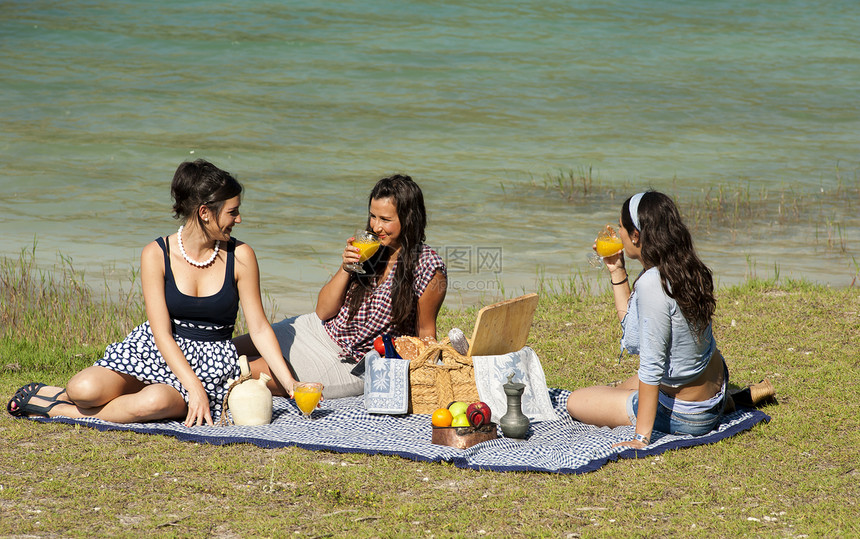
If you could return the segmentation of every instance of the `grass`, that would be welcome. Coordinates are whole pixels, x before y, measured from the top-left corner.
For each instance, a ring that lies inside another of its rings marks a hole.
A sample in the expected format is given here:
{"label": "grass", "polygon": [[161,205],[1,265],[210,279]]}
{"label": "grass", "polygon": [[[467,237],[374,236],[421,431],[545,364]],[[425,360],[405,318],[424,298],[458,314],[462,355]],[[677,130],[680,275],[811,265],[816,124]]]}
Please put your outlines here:
{"label": "grass", "polygon": [[[480,472],[392,457],[305,451],[297,448],[264,449],[249,445],[218,446],[181,442],[173,438],[33,422],[0,415],[0,534],[5,536],[122,537],[150,536],[281,537],[440,537],[511,536],[592,537],[600,536],[783,537],[858,536],[860,424],[855,406],[859,399],[860,289],[826,288],[803,282],[753,279],[740,286],[719,289],[714,331],[737,386],[771,378],[780,402],[765,408],[772,421],[730,439],[645,459],[612,462],[597,472],[581,475]],[[6,400],[17,387],[32,380],[62,384],[75,370],[89,365],[109,341],[123,338],[134,321],[135,295],[125,307],[96,297],[67,276],[50,284],[52,277],[29,270],[24,258],[1,263],[0,392]],[[570,388],[622,379],[635,371],[636,358],[618,356],[619,327],[608,294],[598,284],[586,294],[574,278],[568,286],[543,293],[528,342],[542,359],[549,385]],[[470,334],[477,310],[442,310],[439,329],[457,326]]]}
{"label": "grass", "polygon": [[14,333],[20,339],[47,348],[97,345],[101,347],[118,335],[126,333],[145,317],[142,298],[133,285],[137,275],[132,275],[128,288],[111,289],[107,279],[101,296],[97,296],[85,282],[84,274],[75,270],[70,259],[61,256],[57,265],[49,271],[38,269],[35,260],[36,244],[32,248],[22,250],[17,259],[0,258],[0,297],[2,304],[0,311],[0,336]]}

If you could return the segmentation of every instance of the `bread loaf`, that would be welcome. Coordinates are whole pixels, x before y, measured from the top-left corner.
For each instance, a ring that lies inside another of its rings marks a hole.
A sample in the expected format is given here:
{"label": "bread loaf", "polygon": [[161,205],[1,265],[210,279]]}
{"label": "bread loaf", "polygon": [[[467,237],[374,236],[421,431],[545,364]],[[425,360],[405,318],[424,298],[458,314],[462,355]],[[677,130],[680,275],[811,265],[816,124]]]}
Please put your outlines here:
{"label": "bread loaf", "polygon": [[428,345],[427,341],[432,339],[427,338],[426,340],[411,336],[403,336],[395,339],[394,343],[395,348],[402,358],[409,360],[417,359]]}

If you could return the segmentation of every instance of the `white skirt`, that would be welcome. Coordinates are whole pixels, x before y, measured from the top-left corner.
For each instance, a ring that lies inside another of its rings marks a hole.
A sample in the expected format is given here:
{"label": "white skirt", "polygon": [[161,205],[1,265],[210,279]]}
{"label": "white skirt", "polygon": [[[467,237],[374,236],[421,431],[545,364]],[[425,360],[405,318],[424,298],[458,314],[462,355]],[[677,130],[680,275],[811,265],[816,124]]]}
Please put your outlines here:
{"label": "white skirt", "polygon": [[364,380],[350,373],[356,364],[342,362],[339,357],[342,351],[338,344],[333,341],[326,331],[320,318],[314,312],[282,320],[272,325],[285,359],[290,365],[299,381],[319,382],[324,385],[323,396],[329,399],[361,395],[364,391]]}

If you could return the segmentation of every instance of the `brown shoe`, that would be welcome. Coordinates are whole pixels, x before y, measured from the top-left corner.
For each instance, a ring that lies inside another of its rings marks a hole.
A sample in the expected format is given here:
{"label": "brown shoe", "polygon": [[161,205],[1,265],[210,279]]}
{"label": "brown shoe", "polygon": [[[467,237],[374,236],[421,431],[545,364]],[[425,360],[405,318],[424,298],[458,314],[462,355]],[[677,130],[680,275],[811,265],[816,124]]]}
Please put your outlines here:
{"label": "brown shoe", "polygon": [[748,408],[754,408],[760,405],[775,402],[775,390],[767,378],[762,381],[743,389],[732,392],[731,396],[736,405]]}
{"label": "brown shoe", "polygon": [[754,406],[761,404],[769,403],[775,401],[775,390],[771,383],[768,379],[766,379],[756,384],[750,385],[750,396]]}

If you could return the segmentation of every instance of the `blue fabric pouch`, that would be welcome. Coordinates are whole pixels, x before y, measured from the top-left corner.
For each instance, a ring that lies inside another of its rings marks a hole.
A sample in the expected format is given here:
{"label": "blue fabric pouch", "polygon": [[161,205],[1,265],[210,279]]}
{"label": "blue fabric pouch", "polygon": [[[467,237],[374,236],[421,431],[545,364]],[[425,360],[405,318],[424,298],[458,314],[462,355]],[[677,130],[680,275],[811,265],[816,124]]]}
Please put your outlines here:
{"label": "blue fabric pouch", "polygon": [[382,357],[377,351],[371,350],[363,359],[365,365],[364,382],[364,402],[366,410],[371,413],[400,415],[407,413],[409,404],[409,360]]}

